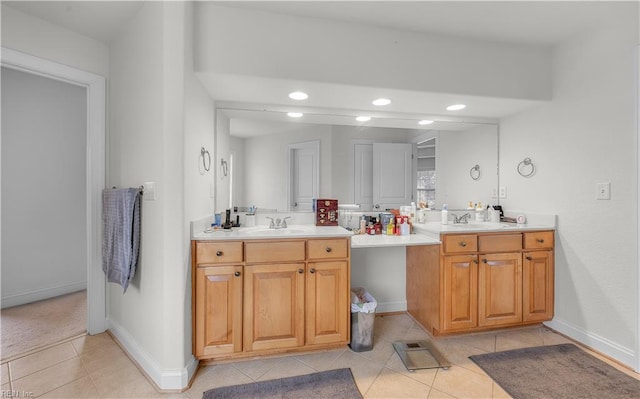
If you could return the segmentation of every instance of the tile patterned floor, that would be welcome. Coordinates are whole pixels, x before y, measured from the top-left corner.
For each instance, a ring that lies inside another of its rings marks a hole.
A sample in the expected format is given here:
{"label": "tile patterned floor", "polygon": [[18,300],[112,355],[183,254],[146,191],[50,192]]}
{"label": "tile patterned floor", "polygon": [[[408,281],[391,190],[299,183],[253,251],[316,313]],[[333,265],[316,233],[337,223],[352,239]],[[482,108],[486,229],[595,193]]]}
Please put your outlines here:
{"label": "tile patterned floor", "polygon": [[[391,346],[392,341],[428,339],[428,335],[407,315],[389,315],[376,318],[374,347],[373,351],[356,353],[347,348],[336,350],[274,358],[242,361],[201,367],[189,389],[181,393],[159,393],[107,333],[81,337],[5,363],[1,365],[2,397],[31,394],[31,397],[56,398],[172,398],[199,399],[206,390],[216,387],[297,375],[337,368],[350,367],[360,390],[366,398],[510,398],[507,394],[467,357],[471,355],[518,348],[571,342],[565,338],[543,327],[538,326],[452,337],[437,338],[433,341],[452,365],[448,370],[420,370],[409,373]],[[626,373],[640,379],[639,375],[609,362]]]}

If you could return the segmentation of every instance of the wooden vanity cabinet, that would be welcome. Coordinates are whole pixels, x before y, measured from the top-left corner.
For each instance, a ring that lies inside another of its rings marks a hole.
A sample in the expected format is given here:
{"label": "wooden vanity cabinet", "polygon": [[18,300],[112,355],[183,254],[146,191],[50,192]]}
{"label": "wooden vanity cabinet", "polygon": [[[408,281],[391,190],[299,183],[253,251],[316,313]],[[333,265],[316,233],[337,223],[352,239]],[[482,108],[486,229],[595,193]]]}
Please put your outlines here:
{"label": "wooden vanity cabinet", "polygon": [[243,257],[242,242],[208,243],[195,244],[195,241],[192,245],[192,252],[195,256],[192,280],[193,350],[196,357],[206,357],[226,355],[242,351],[243,267]]}
{"label": "wooden vanity cabinet", "polygon": [[[505,232],[450,234],[441,234],[439,267],[434,266],[432,259],[428,264],[418,266],[408,260],[407,267],[407,293],[408,311],[434,335],[483,330],[494,328],[519,325],[550,320],[553,316],[553,303],[554,277],[553,264],[554,252],[553,231],[536,231],[532,232]],[[424,298],[430,305],[419,307],[411,305],[415,302],[414,296],[420,296],[423,291],[429,292]],[[418,281],[409,281],[409,275],[420,276]]]}
{"label": "wooden vanity cabinet", "polygon": [[[350,298],[350,245],[349,238],[331,238],[315,239],[244,240],[240,265],[234,266],[219,263],[209,267],[210,262],[230,253],[228,249],[219,256],[221,242],[198,241],[193,243],[194,265],[193,315],[194,321],[194,353],[198,359],[211,359],[271,354],[314,348],[328,348],[346,344],[349,340],[350,314],[349,302]],[[202,253],[208,254],[206,259],[209,263],[203,263]]]}

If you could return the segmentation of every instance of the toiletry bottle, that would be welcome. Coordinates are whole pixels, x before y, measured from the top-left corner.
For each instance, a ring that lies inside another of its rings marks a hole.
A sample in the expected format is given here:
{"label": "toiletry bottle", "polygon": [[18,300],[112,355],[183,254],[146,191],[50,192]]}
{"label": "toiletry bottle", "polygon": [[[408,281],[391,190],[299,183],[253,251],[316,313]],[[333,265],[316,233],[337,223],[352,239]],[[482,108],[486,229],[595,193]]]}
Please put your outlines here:
{"label": "toiletry bottle", "polygon": [[475,215],[475,219],[477,222],[481,222],[485,221],[485,213],[481,203],[478,203],[476,209]]}
{"label": "toiletry bottle", "polygon": [[359,230],[359,234],[365,234],[366,232],[366,224],[365,217],[363,214],[360,219]]}
{"label": "toiletry bottle", "polygon": [[395,224],[395,217],[391,217],[389,220],[388,225],[387,223],[386,235],[392,235],[394,234]]}
{"label": "toiletry bottle", "polygon": [[447,206],[448,205],[444,204],[441,213],[441,224],[445,225],[448,224],[448,211]]}

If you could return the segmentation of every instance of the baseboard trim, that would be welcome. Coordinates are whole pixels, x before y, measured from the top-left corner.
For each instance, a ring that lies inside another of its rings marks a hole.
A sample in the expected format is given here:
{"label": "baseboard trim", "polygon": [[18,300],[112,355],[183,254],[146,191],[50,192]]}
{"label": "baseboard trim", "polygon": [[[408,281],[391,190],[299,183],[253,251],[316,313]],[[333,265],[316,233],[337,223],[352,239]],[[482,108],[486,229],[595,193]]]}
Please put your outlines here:
{"label": "baseboard trim", "polygon": [[2,297],[1,300],[1,307],[2,309],[30,303],[55,297],[87,289],[87,281],[82,281],[80,282],[76,282],[55,287],[51,287],[24,293]]}
{"label": "baseboard trim", "polygon": [[175,368],[163,369],[157,361],[135,340],[131,334],[118,323],[111,319],[107,319],[107,324],[109,332],[113,336],[151,382],[161,391],[181,391],[188,387],[190,382],[197,370],[199,362],[193,355],[186,366],[182,368]]}
{"label": "baseboard trim", "polygon": [[638,372],[635,362],[636,356],[634,350],[627,348],[605,338],[576,326],[564,320],[555,317],[552,321],[543,323],[548,327],[568,337],[577,341],[582,344],[607,356]]}
{"label": "baseboard trim", "polygon": [[376,309],[376,313],[384,313],[403,312],[407,312],[407,301],[394,301],[392,302],[379,302]]}

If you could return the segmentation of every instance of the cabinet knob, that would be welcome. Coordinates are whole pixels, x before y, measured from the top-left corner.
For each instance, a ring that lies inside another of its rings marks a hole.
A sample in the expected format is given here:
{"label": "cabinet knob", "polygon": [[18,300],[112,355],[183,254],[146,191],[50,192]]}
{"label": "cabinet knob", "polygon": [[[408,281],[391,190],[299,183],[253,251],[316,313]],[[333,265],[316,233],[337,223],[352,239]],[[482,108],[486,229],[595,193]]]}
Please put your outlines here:
{"label": "cabinet knob", "polygon": [[486,264],[487,263],[488,263],[487,259],[485,258],[481,260],[483,261],[482,262]]}
{"label": "cabinet knob", "polygon": [[216,253],[216,257],[217,256],[219,257],[223,255],[223,252],[221,251],[217,251]]}
{"label": "cabinet knob", "polygon": [[300,268],[299,270],[298,268],[298,273],[301,274],[305,273],[304,272],[304,269]]}
{"label": "cabinet knob", "polygon": [[526,259],[530,261],[532,260],[532,257],[530,256],[526,256]]}
{"label": "cabinet knob", "polygon": [[479,263],[477,259],[475,259],[472,261],[476,264],[478,264]]}
{"label": "cabinet knob", "polygon": [[374,207],[375,209],[379,209],[380,207],[380,205],[379,204],[375,204]]}
{"label": "cabinet knob", "polygon": [[239,277],[241,274],[241,272],[237,271],[233,274],[237,277]]}
{"label": "cabinet knob", "polygon": [[460,242],[459,246],[460,245],[462,247],[466,247],[467,243],[466,245],[466,242]]}
{"label": "cabinet knob", "polygon": [[316,270],[313,268],[311,268],[310,271],[311,274],[314,274]]}
{"label": "cabinet knob", "polygon": [[544,243],[544,239],[539,238],[535,240],[538,242],[539,243]]}
{"label": "cabinet knob", "polygon": [[326,249],[325,249],[327,253],[329,253],[333,250],[332,249],[331,247],[326,247]]}

